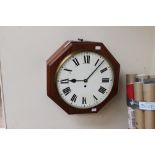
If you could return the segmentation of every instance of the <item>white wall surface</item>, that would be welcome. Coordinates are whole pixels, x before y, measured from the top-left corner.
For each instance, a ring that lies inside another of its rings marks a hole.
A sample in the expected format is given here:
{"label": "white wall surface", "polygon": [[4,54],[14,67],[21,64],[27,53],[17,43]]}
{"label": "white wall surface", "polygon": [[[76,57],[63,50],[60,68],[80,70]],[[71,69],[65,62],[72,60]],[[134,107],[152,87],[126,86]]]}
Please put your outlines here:
{"label": "white wall surface", "polygon": [[151,74],[155,75],[155,28],[153,29],[152,30],[152,34],[153,38],[152,36],[153,40],[153,49],[152,54],[151,63],[150,74]]}
{"label": "white wall surface", "polygon": [[[5,103],[7,127],[10,128],[127,128],[127,111],[125,93],[125,73],[149,73],[151,64],[153,44],[152,31],[149,27],[0,27],[0,47],[2,68],[3,84],[3,90]],[[52,101],[46,96],[46,61],[51,54],[52,54],[67,40],[76,40],[77,38],[81,38],[92,41],[99,41],[104,43],[105,45],[119,62],[121,66],[121,71],[119,88],[119,92],[117,96],[111,100],[109,104],[104,107],[100,112],[96,114],[68,115]]]}

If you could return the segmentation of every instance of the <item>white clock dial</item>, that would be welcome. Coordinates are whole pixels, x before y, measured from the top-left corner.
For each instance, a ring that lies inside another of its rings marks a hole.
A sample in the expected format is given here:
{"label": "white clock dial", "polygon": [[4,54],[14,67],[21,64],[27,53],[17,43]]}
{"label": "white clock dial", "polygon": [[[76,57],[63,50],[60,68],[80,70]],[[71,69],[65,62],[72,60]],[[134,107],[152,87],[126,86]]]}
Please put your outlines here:
{"label": "white clock dial", "polygon": [[105,100],[107,98],[111,91],[113,86],[114,80],[114,76],[112,68],[109,62],[102,56],[94,52],[89,51],[85,51],[83,52],[77,52],[74,54],[68,57],[59,68],[57,73],[56,80],[57,89],[59,94],[64,101],[71,106],[82,109],[91,108],[99,104]]}

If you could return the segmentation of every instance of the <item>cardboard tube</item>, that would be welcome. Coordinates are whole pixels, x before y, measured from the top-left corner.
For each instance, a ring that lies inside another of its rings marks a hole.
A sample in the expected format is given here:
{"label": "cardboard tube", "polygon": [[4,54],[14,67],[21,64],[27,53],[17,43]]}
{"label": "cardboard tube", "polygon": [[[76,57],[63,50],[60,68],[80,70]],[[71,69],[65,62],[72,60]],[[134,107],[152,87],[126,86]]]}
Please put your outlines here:
{"label": "cardboard tube", "polygon": [[[144,100],[144,101],[153,102],[155,101],[155,84],[151,83],[152,84],[143,84]],[[145,120],[145,128],[148,129],[154,129],[155,127],[155,113],[154,111],[146,110],[145,112],[144,110]]]}
{"label": "cardboard tube", "polygon": [[129,84],[133,84],[134,83],[136,78],[136,74],[127,74],[126,77],[126,83]]}
{"label": "cardboard tube", "polygon": [[[135,125],[137,129],[144,129],[144,111],[142,110],[136,109],[135,112],[135,120],[136,124]],[[134,85],[134,96],[136,101],[143,101],[143,83],[141,82],[135,82]]]}
{"label": "cardboard tube", "polygon": [[155,75],[150,75],[150,79],[151,78],[155,79]]}
{"label": "cardboard tube", "polygon": [[136,82],[143,82],[145,80],[150,78],[150,76],[145,74],[140,74],[136,75]]}
{"label": "cardboard tube", "polygon": [[151,79],[147,79],[142,82],[145,84],[155,83],[155,78],[149,78]]}
{"label": "cardboard tube", "polygon": [[134,100],[134,83],[136,78],[136,74],[127,74],[126,77],[126,85],[127,99],[130,100]]}
{"label": "cardboard tube", "polygon": [[136,74],[127,74],[126,77],[126,94],[127,98],[128,114],[128,127],[129,129],[133,129],[137,128],[135,126],[135,109],[129,105],[131,104],[129,103],[133,102],[134,98],[134,83],[136,78]]}

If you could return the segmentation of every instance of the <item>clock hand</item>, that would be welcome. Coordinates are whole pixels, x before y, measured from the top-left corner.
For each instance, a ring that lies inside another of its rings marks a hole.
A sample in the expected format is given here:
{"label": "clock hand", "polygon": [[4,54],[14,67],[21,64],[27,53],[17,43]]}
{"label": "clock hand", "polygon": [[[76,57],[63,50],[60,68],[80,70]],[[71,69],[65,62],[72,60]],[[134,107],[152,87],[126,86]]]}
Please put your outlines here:
{"label": "clock hand", "polygon": [[94,74],[97,69],[101,66],[104,61],[104,59],[100,64],[89,76],[89,77],[83,80],[80,80],[72,79],[68,81],[75,83],[76,82],[83,82],[87,83],[89,78]]}
{"label": "clock hand", "polygon": [[75,83],[76,82],[84,82],[84,80],[80,80],[73,79],[71,80],[68,81]]}
{"label": "clock hand", "polygon": [[87,82],[88,80],[95,72],[102,64],[104,61],[104,59],[97,68],[91,73],[87,79],[85,79]]}

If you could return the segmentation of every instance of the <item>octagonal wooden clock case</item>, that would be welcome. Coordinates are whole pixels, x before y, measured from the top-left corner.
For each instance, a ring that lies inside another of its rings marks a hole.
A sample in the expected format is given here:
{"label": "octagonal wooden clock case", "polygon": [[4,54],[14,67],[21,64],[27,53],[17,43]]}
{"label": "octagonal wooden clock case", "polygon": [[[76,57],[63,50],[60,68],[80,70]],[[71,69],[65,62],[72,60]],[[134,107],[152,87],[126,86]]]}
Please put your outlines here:
{"label": "octagonal wooden clock case", "polygon": [[78,41],[68,41],[63,44],[47,61],[47,95],[59,106],[69,114],[92,113],[96,113],[106,104],[117,94],[118,88],[119,76],[120,66],[116,59],[112,55],[106,47],[100,42],[93,42],[80,40]]}

